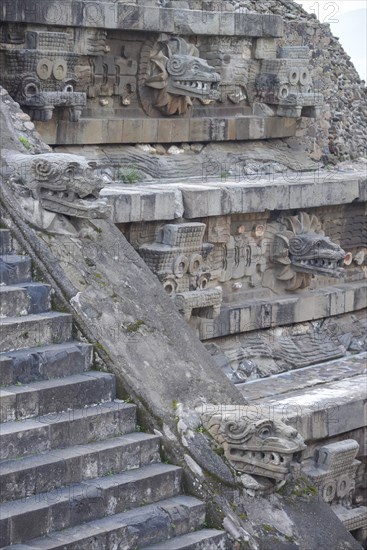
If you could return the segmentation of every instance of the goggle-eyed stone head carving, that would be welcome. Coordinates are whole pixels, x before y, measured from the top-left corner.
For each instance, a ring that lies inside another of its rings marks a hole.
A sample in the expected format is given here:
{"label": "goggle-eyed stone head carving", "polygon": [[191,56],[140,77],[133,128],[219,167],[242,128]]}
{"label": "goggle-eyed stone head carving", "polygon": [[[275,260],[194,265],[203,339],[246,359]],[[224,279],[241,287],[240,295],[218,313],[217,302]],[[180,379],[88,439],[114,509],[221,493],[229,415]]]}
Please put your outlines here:
{"label": "goggle-eyed stone head carving", "polygon": [[91,219],[107,217],[109,209],[104,200],[99,199],[99,192],[103,186],[102,180],[95,173],[96,164],[88,161],[83,157],[76,155],[47,153],[34,156],[21,154],[17,154],[10,157],[7,162],[12,172],[9,182],[15,192],[22,200],[28,211],[32,211],[32,203],[37,203],[39,209],[70,217]]}
{"label": "goggle-eyed stone head carving", "polygon": [[288,426],[278,419],[270,419],[259,416],[258,411],[253,411],[251,407],[237,406],[210,406],[206,412],[202,414],[202,424],[221,447],[222,445],[225,456],[232,466],[238,472],[267,477],[278,481],[286,479],[291,472],[294,455],[306,448],[303,439],[295,428]]}

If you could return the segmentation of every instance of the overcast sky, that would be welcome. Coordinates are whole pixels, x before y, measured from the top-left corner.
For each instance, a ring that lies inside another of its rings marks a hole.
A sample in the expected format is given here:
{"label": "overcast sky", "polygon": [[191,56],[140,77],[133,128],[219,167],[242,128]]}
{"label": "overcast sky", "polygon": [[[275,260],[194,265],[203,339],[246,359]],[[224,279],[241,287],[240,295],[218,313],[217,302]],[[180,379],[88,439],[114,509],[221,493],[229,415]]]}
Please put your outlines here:
{"label": "overcast sky", "polygon": [[319,20],[324,23],[330,23],[333,34],[339,38],[345,50],[350,56],[362,79],[367,80],[367,0],[321,0],[317,1],[311,0],[294,0],[303,6],[305,10],[311,13],[315,13]]}

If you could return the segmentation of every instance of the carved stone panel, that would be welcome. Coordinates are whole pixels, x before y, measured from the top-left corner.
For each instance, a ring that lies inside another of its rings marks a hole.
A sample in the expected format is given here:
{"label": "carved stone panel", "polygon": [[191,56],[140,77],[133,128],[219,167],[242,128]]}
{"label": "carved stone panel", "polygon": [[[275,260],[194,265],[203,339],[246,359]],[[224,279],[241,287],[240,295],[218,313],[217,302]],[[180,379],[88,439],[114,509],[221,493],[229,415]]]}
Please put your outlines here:
{"label": "carved stone panel", "polygon": [[241,473],[269,478],[278,482],[289,478],[292,473],[292,465],[294,454],[303,450],[305,446],[302,438],[296,430],[276,419],[273,420],[260,415],[258,407],[231,406],[227,405],[217,406],[212,405],[202,415],[202,422],[204,427],[215,440],[223,449],[226,458],[234,469]]}
{"label": "carved stone panel", "polygon": [[141,245],[139,252],[149,267],[160,279],[167,293],[174,298],[177,306],[188,322],[193,314],[209,318],[213,318],[219,315],[222,298],[222,292],[220,288],[210,288],[211,274],[207,265],[207,257],[213,247],[208,243],[202,243],[205,230],[205,224],[199,223],[182,223],[180,224],[167,224],[162,226],[154,243]]}
{"label": "carved stone panel", "polygon": [[316,486],[320,495],[325,502],[329,503],[336,514],[349,531],[363,530],[366,537],[367,533],[367,507],[357,505],[354,501],[355,484],[357,471],[361,463],[355,459],[358,453],[359,447],[358,442],[350,438],[342,441],[322,446],[315,452],[314,461],[311,465],[304,466],[303,470]]}
{"label": "carved stone panel", "polygon": [[8,167],[11,174],[7,182],[16,199],[21,205],[25,217],[31,224],[44,230],[68,232],[73,229],[68,220],[79,219],[92,219],[108,217],[110,209],[104,200],[99,198],[99,192],[103,186],[102,180],[94,173],[95,163],[89,162],[83,157],[77,155],[53,153],[46,153],[38,155],[15,154],[7,158]]}

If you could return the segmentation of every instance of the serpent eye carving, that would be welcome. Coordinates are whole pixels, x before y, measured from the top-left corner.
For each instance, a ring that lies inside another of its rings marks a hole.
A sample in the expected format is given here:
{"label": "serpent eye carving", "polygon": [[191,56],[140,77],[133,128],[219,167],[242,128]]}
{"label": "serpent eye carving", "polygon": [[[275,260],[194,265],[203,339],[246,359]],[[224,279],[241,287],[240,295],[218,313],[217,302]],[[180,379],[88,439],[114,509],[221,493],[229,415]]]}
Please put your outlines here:
{"label": "serpent eye carving", "polygon": [[170,74],[175,76],[179,76],[183,74],[185,69],[185,64],[186,66],[184,59],[176,55],[173,55],[168,61],[167,66],[167,70]]}

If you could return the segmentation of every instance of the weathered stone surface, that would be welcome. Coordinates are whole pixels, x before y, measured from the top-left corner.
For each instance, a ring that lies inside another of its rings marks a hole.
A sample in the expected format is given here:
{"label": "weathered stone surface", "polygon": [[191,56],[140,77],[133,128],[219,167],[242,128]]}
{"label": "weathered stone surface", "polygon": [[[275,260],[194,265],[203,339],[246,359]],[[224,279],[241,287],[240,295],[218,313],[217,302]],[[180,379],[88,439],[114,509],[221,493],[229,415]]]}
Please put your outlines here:
{"label": "weathered stone surface", "polygon": [[[228,118],[208,119],[190,119],[188,123],[185,119],[175,120],[169,119],[148,121],[150,128],[149,133],[143,131],[143,124],[147,121],[143,119],[135,119],[133,124],[130,120],[110,119],[109,124],[104,120],[80,119],[77,130],[74,124],[63,120],[40,123],[36,122],[37,129],[46,143],[52,145],[95,145],[107,143],[112,144],[146,143],[150,144],[159,141],[163,143],[177,143],[177,132],[179,132],[179,141],[190,142],[220,141],[273,139],[293,136],[296,129],[295,119],[285,117],[265,124],[262,118],[253,116],[244,116],[233,120]],[[215,132],[216,123],[223,127],[220,133]],[[235,130],[234,134],[229,130],[233,122]],[[151,128],[158,124],[156,134]],[[113,125],[113,134],[109,129]]]}
{"label": "weathered stone surface", "polygon": [[183,550],[186,548],[192,548],[192,550],[209,550],[214,544],[216,549],[221,550],[225,550],[230,548],[228,539],[219,531],[212,529],[205,529],[199,532],[192,533],[178,537],[176,541],[170,541],[163,543],[156,544],[152,546],[146,547],[141,550]]}
{"label": "weathered stone surface", "polygon": [[[4,354],[0,355],[0,360],[4,366],[0,371],[0,384],[5,386],[18,383],[21,384],[32,382],[39,380],[47,380],[53,378],[61,378],[75,374],[79,374],[89,369],[91,364],[92,346],[89,344],[84,344],[76,342],[71,342],[66,344],[57,344],[44,347],[30,348],[22,350],[13,351],[9,351]],[[11,378],[9,377],[8,370],[6,366],[10,361],[11,365]]]}
{"label": "weathered stone surface", "polygon": [[220,23],[223,16],[221,6],[219,11],[185,11],[184,28],[181,9],[169,8],[137,6],[133,4],[115,4],[111,2],[102,2],[92,9],[86,8],[80,0],[72,1],[68,0],[64,5],[56,8],[52,4],[48,10],[30,10],[25,0],[21,0],[17,14],[12,10],[10,4],[3,4],[2,9],[3,20],[8,21],[45,24],[56,23],[62,26],[95,27],[97,22],[102,27],[109,29],[141,30],[146,29],[157,32],[166,32],[192,34],[220,34],[231,35],[235,34],[253,36],[273,36],[277,37],[282,35],[282,18],[272,15],[263,15],[239,13],[235,14],[231,12],[225,13],[225,18],[233,21],[232,27],[223,28]]}
{"label": "weathered stone surface", "polygon": [[[20,421],[26,418],[44,415],[50,413],[58,413],[66,410],[88,405],[103,401],[110,401],[115,394],[114,379],[110,375],[103,373],[76,375],[59,380],[42,381],[24,386],[9,386],[4,390],[0,390],[1,422],[16,420]],[[8,403],[10,395],[14,399]]]}
{"label": "weathered stone surface", "polygon": [[30,268],[31,270],[31,262],[29,257],[14,255],[16,254],[5,254],[0,260],[0,282],[4,284],[9,285],[30,281],[31,277]]}
{"label": "weathered stone surface", "polygon": [[[212,327],[208,327],[203,324],[199,328],[201,339],[206,339],[255,330],[303,322],[364,309],[366,305],[366,298],[367,287],[364,280],[359,283],[351,283],[339,284],[310,292],[305,292],[296,296],[285,297],[281,300],[277,299],[261,299],[249,300],[229,306],[223,304],[219,317],[214,319]],[[337,299],[338,308],[332,304]],[[352,293],[353,299],[348,295]]]}
{"label": "weathered stone surface", "polygon": [[[250,184],[245,182],[220,181],[218,172],[216,180],[209,183],[201,182],[183,183],[179,181],[175,184],[176,192],[166,185],[143,186],[135,185],[132,190],[126,186],[113,186],[104,188],[101,193],[101,197],[106,197],[109,203],[113,208],[113,218],[116,223],[124,223],[132,221],[171,220],[182,216],[179,212],[175,215],[177,195],[181,197],[184,208],[183,217],[190,219],[211,216],[220,216],[241,213],[262,212],[266,210],[281,209],[285,210],[297,208],[301,203],[304,208],[337,204],[348,204],[353,201],[360,200],[359,189],[362,179],[351,172],[348,178],[348,186],[345,185],[346,176],[336,174],[324,181],[321,176],[321,181],[315,180],[316,176],[299,173],[295,175],[297,181],[293,183],[282,180],[281,176],[277,177],[272,184],[260,180],[256,176],[254,183]],[[155,196],[154,203],[160,205],[150,212],[144,213],[142,206],[143,198],[148,194]]]}
{"label": "weathered stone surface", "polygon": [[274,398],[270,397],[257,402],[260,408],[279,416],[298,429],[306,441],[319,440],[337,435],[345,434],[352,430],[365,426],[365,417],[366,413],[364,400],[366,383],[366,375],[359,375],[354,377],[313,387],[305,395],[303,391],[292,391]]}
{"label": "weathered stone surface", "polygon": [[[204,506],[195,498],[184,496],[179,496],[161,501],[157,504],[148,504],[132,512],[128,511],[123,513],[89,522],[88,525],[83,525],[65,530],[61,533],[52,533],[46,538],[37,539],[32,541],[32,548],[40,547],[44,550],[59,549],[63,547],[74,548],[78,545],[98,544],[98,550],[108,547],[118,541],[123,541],[132,546],[136,544],[153,544],[174,534],[183,534],[190,529],[198,528],[204,520],[205,514]],[[22,545],[14,545],[15,549]]]}
{"label": "weathered stone surface", "polygon": [[65,314],[50,312],[19,317],[8,317],[2,320],[0,330],[0,352],[6,352],[18,348],[25,348],[37,346],[43,346],[48,344],[65,342],[71,339],[72,316]]}

